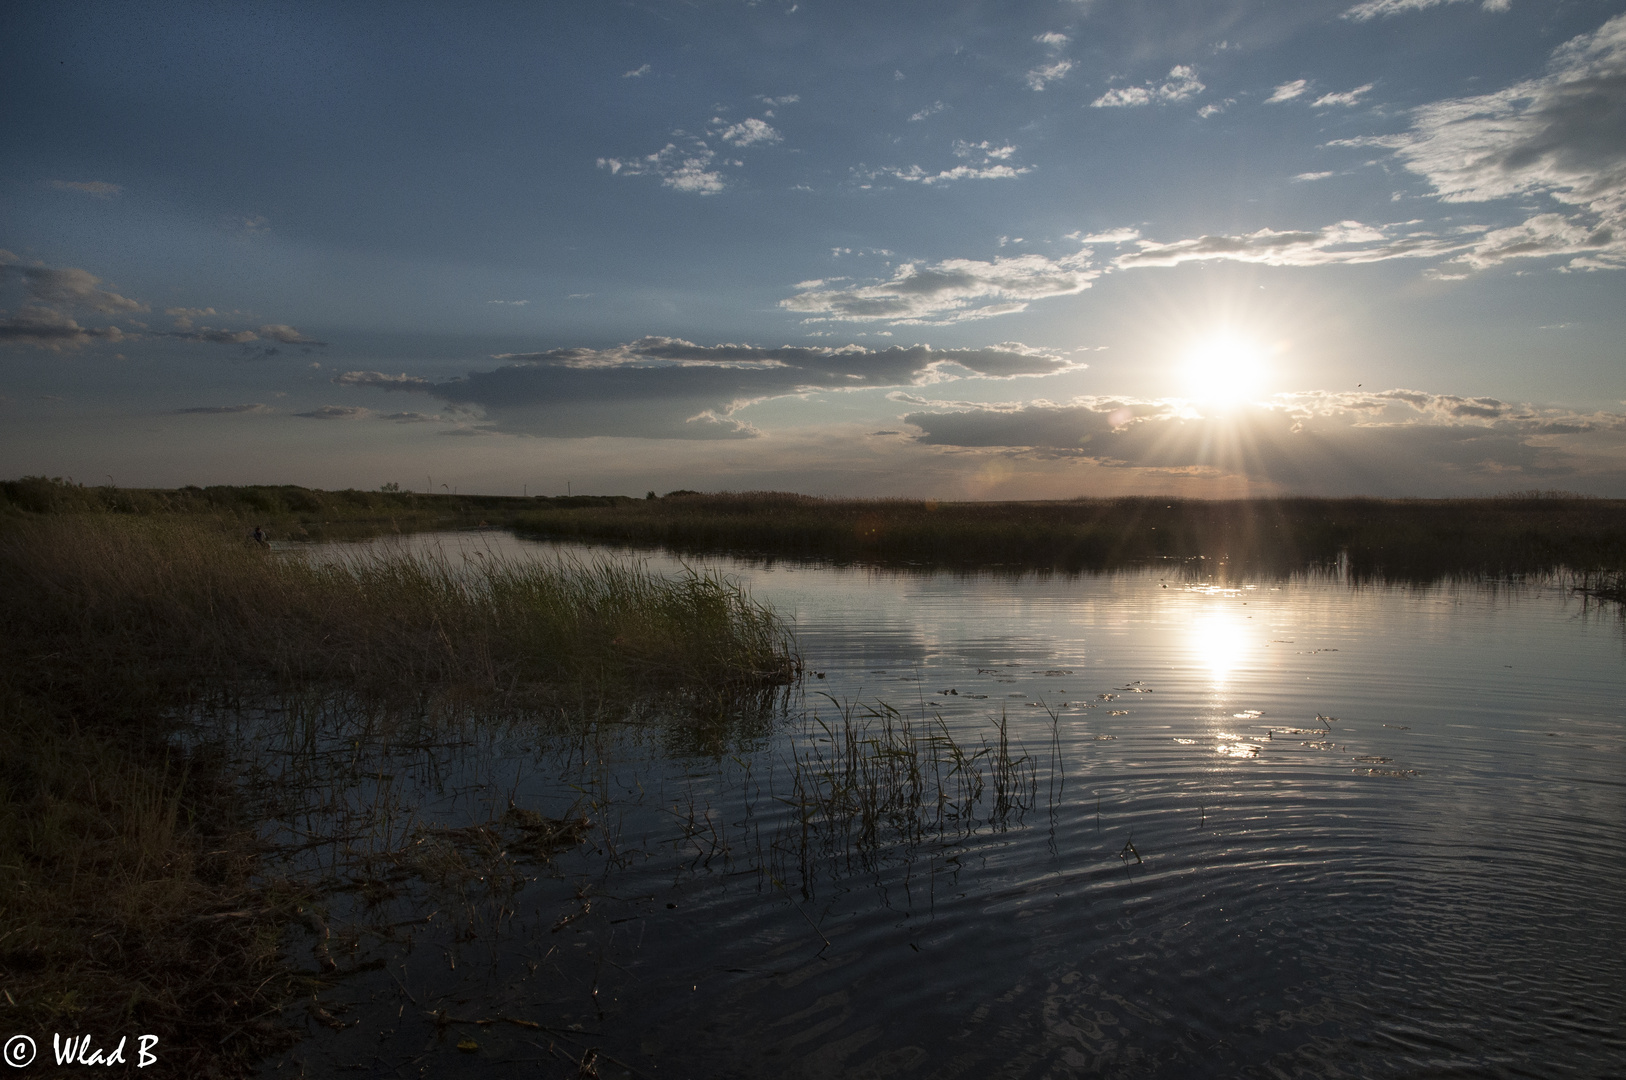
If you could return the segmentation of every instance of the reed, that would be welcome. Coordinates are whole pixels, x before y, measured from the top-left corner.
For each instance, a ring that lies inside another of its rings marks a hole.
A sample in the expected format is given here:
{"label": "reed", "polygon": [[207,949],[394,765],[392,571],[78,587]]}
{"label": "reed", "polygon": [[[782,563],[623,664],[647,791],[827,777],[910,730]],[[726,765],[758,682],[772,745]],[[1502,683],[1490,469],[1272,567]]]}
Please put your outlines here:
{"label": "reed", "polygon": [[537,509],[516,519],[516,529],[538,535],[664,546],[679,551],[729,551],[747,554],[903,566],[1104,571],[1162,560],[1185,562],[1202,575],[1290,574],[1317,567],[1341,566],[1358,578],[1427,582],[1454,576],[1501,576],[1571,570],[1626,570],[1626,501],[1531,493],[1486,499],[1420,500],[1292,498],[1216,501],[1148,497],[1041,502],[955,503],[926,501],[825,499],[781,493],[686,494],[598,507]]}
{"label": "reed", "polygon": [[15,523],[0,533],[0,608],[12,630],[12,649],[26,651],[40,678],[61,678],[84,693],[146,691],[156,700],[173,700],[175,693],[327,685],[383,697],[446,696],[532,703],[551,697],[611,696],[669,691],[709,700],[791,682],[800,670],[792,641],[776,617],[718,574],[693,573],[671,580],[617,562],[524,564],[477,556],[458,562],[440,555],[376,554],[322,562],[274,554],[243,542],[229,526],[203,519],[60,515]]}
{"label": "reed", "polygon": [[794,858],[806,890],[814,875],[812,861],[816,854],[871,866],[893,855],[903,857],[924,842],[955,840],[985,825],[999,830],[1018,822],[1037,804],[1037,763],[1011,735],[1005,715],[991,721],[992,732],[969,739],[956,737],[940,716],[912,718],[888,704],[842,703],[830,698],[835,714],[826,716],[812,709],[790,751],[788,790],[776,797],[793,811],[790,822],[773,842],[778,859]]}
{"label": "reed", "polygon": [[159,1035],[165,1064],[180,1075],[249,1075],[257,1059],[294,1039],[278,1012],[303,989],[303,981],[277,962],[279,929],[296,899],[287,888],[253,881],[257,863],[251,834],[231,820],[233,798],[206,766],[157,743],[81,727],[6,683],[0,686],[0,983],[6,992],[0,1011],[10,1032],[97,1032],[97,1039],[133,1032]]}

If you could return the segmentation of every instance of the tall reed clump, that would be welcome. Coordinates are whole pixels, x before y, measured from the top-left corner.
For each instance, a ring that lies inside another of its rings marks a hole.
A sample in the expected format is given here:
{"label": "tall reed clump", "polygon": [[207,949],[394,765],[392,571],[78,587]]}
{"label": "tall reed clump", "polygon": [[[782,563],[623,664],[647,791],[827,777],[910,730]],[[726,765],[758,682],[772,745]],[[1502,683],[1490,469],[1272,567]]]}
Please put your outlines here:
{"label": "tall reed clump", "polygon": [[444,556],[385,553],[319,561],[257,549],[227,528],[194,519],[63,516],[20,522],[0,533],[0,607],[12,629],[13,647],[27,650],[39,678],[67,677],[81,694],[148,692],[164,699],[180,689],[229,692],[326,685],[384,697],[620,694],[661,691],[712,697],[787,684],[800,672],[793,643],[780,620],[719,575],[693,573],[669,580],[623,564],[521,564],[480,556],[458,563]]}

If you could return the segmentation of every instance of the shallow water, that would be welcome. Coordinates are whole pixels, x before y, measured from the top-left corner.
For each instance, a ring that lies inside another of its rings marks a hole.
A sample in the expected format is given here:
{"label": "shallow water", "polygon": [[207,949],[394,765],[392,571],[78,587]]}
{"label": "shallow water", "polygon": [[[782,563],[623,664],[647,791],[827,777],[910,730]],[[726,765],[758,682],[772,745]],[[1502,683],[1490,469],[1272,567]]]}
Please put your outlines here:
{"label": "shallow water", "polygon": [[[324,994],[310,1039],[266,1068],[269,1075],[571,1075],[590,1046],[603,1076],[1600,1076],[1619,1072],[1626,1047],[1626,637],[1620,619],[1552,587],[1357,588],[1334,578],[1214,588],[1175,569],[1094,577],[908,574],[712,560],[792,621],[811,674],[792,710],[715,757],[685,752],[681,725],[605,726],[573,741],[510,725],[370,748],[338,727],[268,754],[273,772],[316,748],[348,755],[349,772],[283,830],[369,820],[372,838],[302,856],[313,866],[400,844],[415,823],[455,827],[500,816],[510,802],[551,813],[586,812],[594,839],[554,859],[472,877],[401,881],[392,897],[336,892],[328,903],[331,953],[349,974]],[[786,802],[793,756],[830,750],[810,712],[828,724],[887,703],[923,731],[937,717],[962,747],[986,746],[1003,714],[1031,784],[1002,818],[989,808],[911,841],[893,832],[805,836]],[[604,549],[520,541],[502,534],[448,534],[408,540],[461,557],[631,557]],[[653,554],[651,569],[681,571],[683,561]]]}

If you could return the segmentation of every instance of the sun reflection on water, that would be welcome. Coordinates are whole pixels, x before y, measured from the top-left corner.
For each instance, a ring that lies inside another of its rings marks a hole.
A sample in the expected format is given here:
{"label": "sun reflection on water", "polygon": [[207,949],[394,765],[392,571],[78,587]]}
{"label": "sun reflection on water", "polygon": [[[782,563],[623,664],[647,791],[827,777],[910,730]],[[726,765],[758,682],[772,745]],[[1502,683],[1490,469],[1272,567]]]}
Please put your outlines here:
{"label": "sun reflection on water", "polygon": [[1197,665],[1208,670],[1215,684],[1225,684],[1236,671],[1251,661],[1250,627],[1246,616],[1239,613],[1232,604],[1214,603],[1197,611],[1190,624],[1187,640],[1188,651]]}

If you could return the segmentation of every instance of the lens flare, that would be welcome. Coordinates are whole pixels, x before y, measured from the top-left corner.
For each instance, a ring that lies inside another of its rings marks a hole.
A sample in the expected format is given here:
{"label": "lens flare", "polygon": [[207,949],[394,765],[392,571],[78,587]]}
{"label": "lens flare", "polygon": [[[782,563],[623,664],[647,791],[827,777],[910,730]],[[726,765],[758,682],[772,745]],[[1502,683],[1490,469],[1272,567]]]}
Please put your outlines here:
{"label": "lens flare", "polygon": [[1263,389],[1268,373],[1264,350],[1251,340],[1232,334],[1216,334],[1194,343],[1187,349],[1181,371],[1187,397],[1196,401],[1218,405],[1235,405],[1254,399]]}

